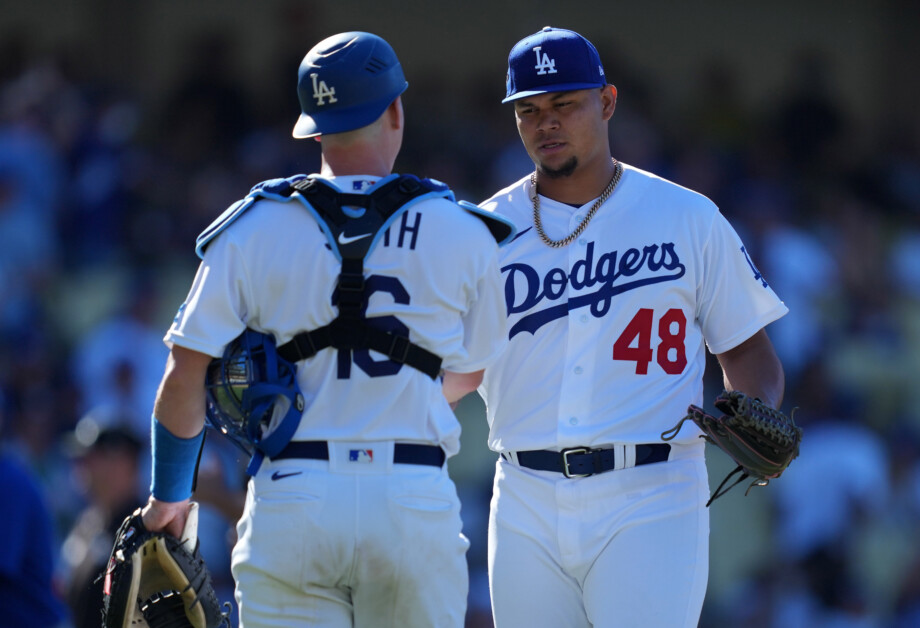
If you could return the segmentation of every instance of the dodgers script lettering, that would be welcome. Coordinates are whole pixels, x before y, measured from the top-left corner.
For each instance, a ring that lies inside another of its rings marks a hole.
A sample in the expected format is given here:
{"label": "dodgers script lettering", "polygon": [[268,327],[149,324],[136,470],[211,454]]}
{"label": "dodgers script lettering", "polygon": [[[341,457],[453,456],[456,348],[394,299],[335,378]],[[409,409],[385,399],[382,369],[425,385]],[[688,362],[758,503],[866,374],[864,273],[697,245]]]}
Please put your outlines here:
{"label": "dodgers script lettering", "polygon": [[[521,317],[510,329],[509,338],[526,331],[532,334],[545,324],[568,315],[569,311],[589,306],[592,315],[599,318],[608,313],[613,296],[644,286],[679,279],[687,271],[675,250],[674,243],[651,244],[640,249],[630,248],[623,252],[611,251],[603,254],[594,262],[594,241],[586,246],[585,257],[574,264],[570,273],[558,268],[551,269],[542,278],[532,266],[522,263],[512,263],[500,269],[506,274],[505,291],[508,315],[531,312]],[[598,286],[597,291],[572,297],[565,302],[534,311],[543,301],[554,302],[560,300],[569,285],[576,290]],[[620,281],[642,273],[642,277],[629,281]],[[523,287],[523,293],[519,294],[516,288]]]}

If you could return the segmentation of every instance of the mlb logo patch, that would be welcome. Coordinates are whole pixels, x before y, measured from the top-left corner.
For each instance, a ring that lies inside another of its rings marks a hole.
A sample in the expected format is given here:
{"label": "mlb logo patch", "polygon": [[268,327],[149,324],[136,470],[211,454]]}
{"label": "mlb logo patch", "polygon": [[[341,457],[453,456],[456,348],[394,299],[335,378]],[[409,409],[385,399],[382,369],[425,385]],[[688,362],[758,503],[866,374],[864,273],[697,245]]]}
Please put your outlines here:
{"label": "mlb logo patch", "polygon": [[354,462],[369,463],[373,462],[373,450],[367,449],[353,449],[349,451],[349,462]]}

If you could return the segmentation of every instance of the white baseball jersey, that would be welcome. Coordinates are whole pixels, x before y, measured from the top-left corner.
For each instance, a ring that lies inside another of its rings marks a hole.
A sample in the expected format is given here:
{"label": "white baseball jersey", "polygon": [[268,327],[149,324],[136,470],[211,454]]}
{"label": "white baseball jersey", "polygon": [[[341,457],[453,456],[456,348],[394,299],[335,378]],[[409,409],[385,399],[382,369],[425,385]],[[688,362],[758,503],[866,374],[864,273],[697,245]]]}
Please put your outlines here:
{"label": "white baseball jersey", "polygon": [[[411,341],[443,358],[442,368],[456,372],[472,372],[484,368],[507,343],[503,299],[497,268],[497,244],[483,222],[443,198],[419,200],[400,215],[364,260],[369,296],[367,318],[385,318],[390,328],[407,327]],[[279,347],[301,331],[316,329],[329,323],[338,315],[331,298],[341,269],[314,217],[298,202],[284,203],[263,198],[209,244],[188,296],[164,340],[216,357],[247,327],[273,335]],[[307,404],[293,440],[410,441],[441,444],[449,457],[458,451],[460,426],[441,393],[440,383],[417,370],[369,350],[347,352],[328,349],[298,364],[298,382]],[[377,177],[349,176],[324,179],[347,193],[363,192],[377,181]]]}
{"label": "white baseball jersey", "polygon": [[[495,194],[480,207],[503,214],[518,226],[518,236],[500,251],[508,318],[509,346],[487,370],[480,391],[487,404],[490,447],[497,452],[661,442],[661,434],[686,414],[688,404],[702,404],[705,347],[717,354],[733,348],[788,311],[759,272],[737,234],[709,198],[626,164],[619,184],[576,241],[556,250],[544,244],[534,228],[530,177],[526,177]],[[577,209],[541,196],[539,212],[548,238],[561,239],[576,230],[592,203]],[[700,432],[686,424],[674,443],[694,442]]]}

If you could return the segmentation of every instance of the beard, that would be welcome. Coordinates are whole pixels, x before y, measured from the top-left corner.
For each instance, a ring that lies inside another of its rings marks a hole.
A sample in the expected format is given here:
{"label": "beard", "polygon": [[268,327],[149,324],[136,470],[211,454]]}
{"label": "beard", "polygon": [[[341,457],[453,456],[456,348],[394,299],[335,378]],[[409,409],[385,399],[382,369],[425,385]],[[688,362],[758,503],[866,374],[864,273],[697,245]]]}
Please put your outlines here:
{"label": "beard", "polygon": [[557,179],[571,176],[578,165],[577,157],[573,156],[560,167],[555,169],[549,168],[543,164],[539,164],[539,171],[543,174],[552,179]]}

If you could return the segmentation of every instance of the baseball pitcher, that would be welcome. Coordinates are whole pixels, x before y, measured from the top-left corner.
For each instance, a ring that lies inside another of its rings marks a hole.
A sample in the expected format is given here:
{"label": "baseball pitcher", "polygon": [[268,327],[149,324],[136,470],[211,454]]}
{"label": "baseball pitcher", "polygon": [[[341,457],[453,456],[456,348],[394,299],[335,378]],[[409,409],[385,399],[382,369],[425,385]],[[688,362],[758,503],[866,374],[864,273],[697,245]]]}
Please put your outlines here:
{"label": "baseball pitcher", "polygon": [[690,421],[667,443],[660,436],[702,400],[706,349],[719,357],[727,390],[741,390],[775,408],[783,401],[784,374],[763,327],[788,312],[755,265],[752,256],[715,205],[706,197],[611,157],[608,132],[618,96],[592,43],[571,30],[547,27],[517,43],[509,54],[506,97],[536,171],[502,189],[480,206],[509,217],[519,229],[516,238],[500,251],[510,345],[487,370],[481,388],[490,427],[489,446],[498,453],[489,527],[489,572],[494,618],[497,628],[688,627],[698,624],[708,577],[709,492],[701,433]]}

